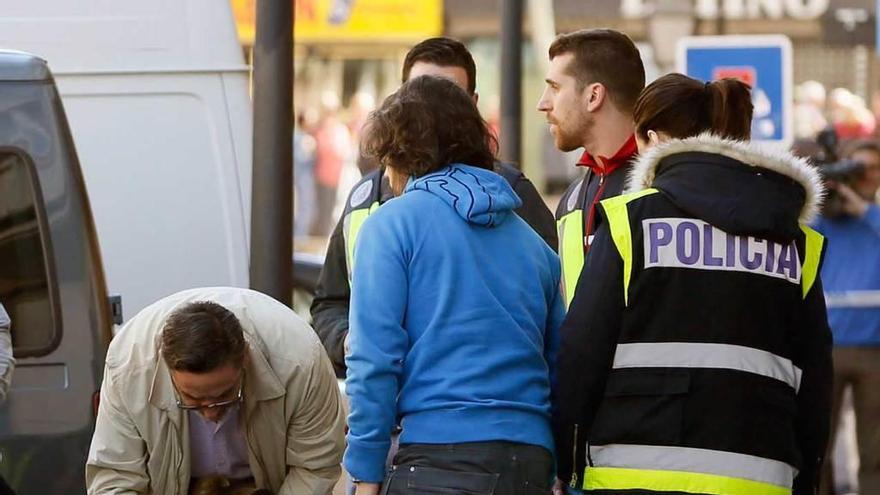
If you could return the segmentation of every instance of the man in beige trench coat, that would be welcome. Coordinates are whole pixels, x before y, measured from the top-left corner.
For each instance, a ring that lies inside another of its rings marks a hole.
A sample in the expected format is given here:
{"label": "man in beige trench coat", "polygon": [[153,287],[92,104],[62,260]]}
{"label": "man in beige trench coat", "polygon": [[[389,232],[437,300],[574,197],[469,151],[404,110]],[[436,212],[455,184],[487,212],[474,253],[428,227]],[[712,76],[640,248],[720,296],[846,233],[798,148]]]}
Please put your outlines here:
{"label": "man in beige trench coat", "polygon": [[269,297],[253,291],[234,288],[193,289],[167,297],[144,309],[124,326],[114,338],[108,350],[96,427],[86,466],[88,494],[143,494],[186,495],[200,481],[221,478],[224,485],[246,485],[278,495],[329,494],[339,475],[344,443],[345,413],[331,365],[314,331],[289,309]]}

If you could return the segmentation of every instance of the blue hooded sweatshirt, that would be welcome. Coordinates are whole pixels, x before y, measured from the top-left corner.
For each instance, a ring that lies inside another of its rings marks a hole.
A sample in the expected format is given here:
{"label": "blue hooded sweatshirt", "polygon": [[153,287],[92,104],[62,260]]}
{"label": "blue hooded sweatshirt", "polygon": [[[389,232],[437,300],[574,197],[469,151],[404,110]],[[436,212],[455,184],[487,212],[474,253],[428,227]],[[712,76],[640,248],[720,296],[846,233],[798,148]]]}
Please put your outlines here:
{"label": "blue hooded sweatshirt", "polygon": [[403,428],[400,443],[456,443],[501,440],[542,446],[553,452],[550,418],[550,383],[564,310],[559,290],[560,268],[556,254],[513,210],[522,204],[505,179],[489,170],[457,164],[409,182],[402,196],[386,203],[366,220],[358,236],[354,254],[346,389],[351,406],[345,468],[356,480],[381,482],[392,430],[398,422]]}
{"label": "blue hooded sweatshirt", "polygon": [[835,346],[880,346],[880,307],[877,303],[880,298],[880,256],[877,251],[880,240],[880,207],[871,204],[862,219],[848,216],[835,219],[819,218],[814,227],[827,238],[827,246],[821,273],[821,279],[826,296],[828,319],[833,335]]}

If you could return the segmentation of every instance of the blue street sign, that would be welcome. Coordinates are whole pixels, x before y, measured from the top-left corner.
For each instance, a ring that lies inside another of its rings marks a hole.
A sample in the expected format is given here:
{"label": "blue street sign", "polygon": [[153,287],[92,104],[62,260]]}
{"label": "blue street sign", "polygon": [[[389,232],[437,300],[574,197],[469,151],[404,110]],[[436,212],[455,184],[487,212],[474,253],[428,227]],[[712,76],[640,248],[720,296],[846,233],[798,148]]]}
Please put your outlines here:
{"label": "blue street sign", "polygon": [[692,77],[705,81],[711,81],[729,77],[740,79],[751,86],[754,109],[752,125],[752,140],[789,147],[793,138],[792,109],[793,104],[791,42],[785,35],[730,35],[720,36],[686,37],[679,41],[676,63],[678,71]]}

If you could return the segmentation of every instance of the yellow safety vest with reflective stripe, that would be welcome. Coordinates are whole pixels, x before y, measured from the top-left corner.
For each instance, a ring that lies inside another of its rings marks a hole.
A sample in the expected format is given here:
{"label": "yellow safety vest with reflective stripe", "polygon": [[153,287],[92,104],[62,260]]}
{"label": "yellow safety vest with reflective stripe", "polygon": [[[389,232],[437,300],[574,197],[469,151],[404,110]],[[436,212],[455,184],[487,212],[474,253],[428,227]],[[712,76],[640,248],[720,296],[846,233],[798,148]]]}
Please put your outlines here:
{"label": "yellow safety vest with reflective stripe", "polygon": [[557,222],[559,245],[559,255],[562,263],[561,278],[561,287],[566,307],[568,307],[574,295],[579,276],[585,263],[584,224],[583,210],[577,209],[560,218]]}
{"label": "yellow safety vest with reflective stripe", "polygon": [[587,226],[592,208],[597,205],[597,200],[602,197],[618,194],[623,186],[625,167],[619,167],[608,175],[598,175],[598,189],[591,195],[589,191],[591,178],[597,176],[591,172],[586,174],[569,188],[561,198],[557,213],[557,232],[559,243],[559,255],[562,266],[561,275],[561,289],[566,308],[571,304],[586,258],[586,253],[596,228],[595,222]]}
{"label": "yellow safety vest with reflective stripe", "polygon": [[[637,490],[715,495],[791,495],[796,470],[785,462],[741,453],[707,449],[665,445],[612,444],[606,445],[589,445],[591,464],[584,469],[582,488],[587,491]],[[616,349],[612,369],[701,368],[727,369],[760,375],[775,379],[789,386],[796,394],[800,385],[801,370],[788,359],[765,351],[744,346],[709,342],[652,342],[619,343]],[[610,230],[612,240],[623,262],[623,282],[625,302],[629,305],[629,290],[633,276],[634,248],[628,206],[634,200],[658,193],[654,188],[601,201]],[[802,294],[805,299],[817,279],[824,238],[811,228],[802,226],[805,237],[805,251],[800,281]]]}
{"label": "yellow safety vest with reflective stripe", "polygon": [[377,201],[372,202],[369,206],[351,210],[344,218],[343,223],[343,232],[345,248],[345,258],[349,282],[350,284],[354,266],[354,249],[357,237],[364,222],[381,204]]}

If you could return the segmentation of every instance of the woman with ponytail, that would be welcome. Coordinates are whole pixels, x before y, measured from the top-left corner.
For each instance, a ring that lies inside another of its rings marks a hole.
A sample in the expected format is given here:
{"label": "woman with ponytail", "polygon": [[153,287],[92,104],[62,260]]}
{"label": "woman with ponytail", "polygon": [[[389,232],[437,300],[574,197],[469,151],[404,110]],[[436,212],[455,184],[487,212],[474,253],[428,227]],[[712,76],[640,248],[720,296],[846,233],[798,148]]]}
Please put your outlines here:
{"label": "woman with ponytail", "polygon": [[719,137],[736,140],[749,140],[753,109],[750,86],[740,81],[730,78],[705,83],[681,74],[673,73],[659,78],[643,90],[634,109],[634,119],[641,132],[637,132],[637,140],[641,141],[640,150],[669,138],[682,139],[709,132]]}
{"label": "woman with ponytail", "polygon": [[752,110],[749,85],[730,79],[706,83],[678,74],[669,74],[646,87],[635,104],[634,121],[640,156],[632,170],[625,195],[603,201],[599,212],[603,217],[561,333],[554,425],[560,478],[583,490],[604,493],[688,493],[736,495],[813,494],[828,439],[831,383],[831,340],[818,271],[823,251],[823,237],[805,225],[815,216],[824,193],[821,180],[812,165],[789,154],[749,142]]}

